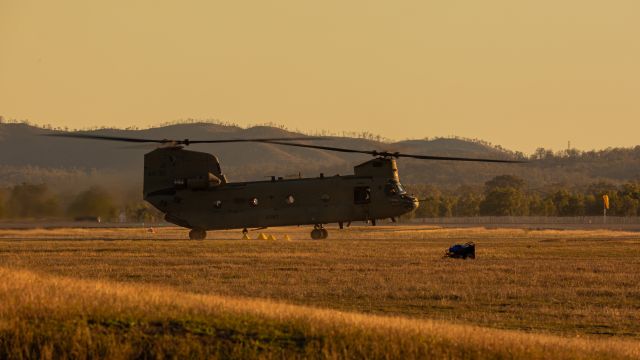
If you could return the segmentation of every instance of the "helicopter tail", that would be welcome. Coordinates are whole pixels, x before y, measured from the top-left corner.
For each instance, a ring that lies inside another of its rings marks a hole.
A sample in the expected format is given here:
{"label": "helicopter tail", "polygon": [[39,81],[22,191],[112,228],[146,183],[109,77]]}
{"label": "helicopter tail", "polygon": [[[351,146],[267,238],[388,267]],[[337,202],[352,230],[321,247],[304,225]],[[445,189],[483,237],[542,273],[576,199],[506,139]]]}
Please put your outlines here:
{"label": "helicopter tail", "polygon": [[159,148],[146,154],[144,160],[144,174],[143,191],[146,198],[151,195],[159,193],[164,193],[186,188],[193,190],[202,190],[223,185],[227,183],[225,176],[223,175],[218,161],[216,157],[208,153],[194,151],[184,150],[178,147],[170,148]]}

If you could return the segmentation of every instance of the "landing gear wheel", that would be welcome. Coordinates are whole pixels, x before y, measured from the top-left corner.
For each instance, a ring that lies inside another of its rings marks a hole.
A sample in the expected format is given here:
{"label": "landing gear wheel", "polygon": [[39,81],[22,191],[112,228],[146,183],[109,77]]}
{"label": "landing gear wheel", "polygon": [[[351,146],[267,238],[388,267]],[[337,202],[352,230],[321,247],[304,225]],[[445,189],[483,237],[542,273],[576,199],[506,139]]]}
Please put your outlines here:
{"label": "landing gear wheel", "polygon": [[311,232],[311,238],[315,240],[322,239],[326,239],[328,236],[328,231],[321,226],[323,225],[315,225],[313,230]]}
{"label": "landing gear wheel", "polygon": [[204,230],[196,229],[192,229],[189,233],[189,238],[192,240],[204,240],[206,237],[206,231]]}
{"label": "landing gear wheel", "polygon": [[311,238],[315,240],[321,239],[322,237],[322,233],[320,229],[313,229],[311,232]]}

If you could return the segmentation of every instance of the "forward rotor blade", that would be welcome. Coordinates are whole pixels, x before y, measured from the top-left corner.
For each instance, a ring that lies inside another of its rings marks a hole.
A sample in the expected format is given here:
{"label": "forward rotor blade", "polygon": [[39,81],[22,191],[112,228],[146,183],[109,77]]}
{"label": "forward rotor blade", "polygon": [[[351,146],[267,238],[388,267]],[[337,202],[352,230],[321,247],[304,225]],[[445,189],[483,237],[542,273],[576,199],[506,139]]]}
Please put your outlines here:
{"label": "forward rotor blade", "polygon": [[405,154],[397,152],[375,151],[358,150],[345,148],[334,147],[314,145],[291,143],[264,140],[263,142],[268,143],[286,146],[290,146],[317,149],[331,151],[351,153],[360,153],[374,156],[391,157],[397,158],[401,157],[431,160],[463,161],[470,162],[482,162],[505,163],[524,163],[524,161],[512,160],[491,159],[477,158],[451,157],[421,155]]}
{"label": "forward rotor blade", "polygon": [[433,156],[423,155],[417,155],[396,153],[396,154],[392,153],[392,156],[397,157],[401,157],[421,159],[430,160],[438,160],[455,161],[478,162],[508,163],[526,163],[526,161],[516,160],[487,159],[483,158],[474,158],[452,157]]}

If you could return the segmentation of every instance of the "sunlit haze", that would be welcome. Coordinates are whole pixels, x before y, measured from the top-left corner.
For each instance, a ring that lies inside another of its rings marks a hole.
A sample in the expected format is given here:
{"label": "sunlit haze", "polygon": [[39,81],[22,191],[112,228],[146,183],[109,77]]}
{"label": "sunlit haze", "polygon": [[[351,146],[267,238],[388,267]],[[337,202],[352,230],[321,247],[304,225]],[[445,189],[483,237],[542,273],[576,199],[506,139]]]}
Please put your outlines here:
{"label": "sunlit haze", "polygon": [[639,145],[640,139],[640,2],[636,0],[440,1],[106,1],[64,0],[52,1],[0,0],[0,114],[8,119],[27,119],[35,123],[74,127],[107,126],[150,126],[168,121],[188,118],[219,119],[244,125],[271,122],[302,130],[367,131],[394,139],[455,135],[486,140],[510,149],[531,153],[537,147],[565,149],[568,141],[578,149]]}

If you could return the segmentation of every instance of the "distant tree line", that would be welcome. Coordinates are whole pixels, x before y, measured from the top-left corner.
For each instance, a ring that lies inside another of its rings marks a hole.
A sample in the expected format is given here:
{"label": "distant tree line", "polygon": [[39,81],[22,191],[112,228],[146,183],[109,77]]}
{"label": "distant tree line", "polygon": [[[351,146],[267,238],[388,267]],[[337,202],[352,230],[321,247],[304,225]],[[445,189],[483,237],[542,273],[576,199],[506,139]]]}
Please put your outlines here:
{"label": "distant tree line", "polygon": [[7,219],[57,219],[100,218],[105,221],[118,221],[122,218],[128,221],[141,222],[157,222],[162,220],[162,214],[141,200],[117,201],[113,195],[102,187],[94,186],[74,194],[65,193],[59,194],[55,193],[45,184],[35,184],[23,183],[0,190],[0,218]]}
{"label": "distant tree line", "polygon": [[593,216],[602,215],[604,206],[603,196],[608,195],[610,207],[606,214],[613,216],[638,216],[640,212],[640,182],[628,182],[621,185],[616,185],[604,182],[596,182],[580,188],[569,188],[561,186],[549,186],[543,189],[529,189],[525,180],[511,175],[500,175],[486,182],[483,187],[462,186],[452,191],[443,191],[431,185],[415,185],[407,187],[421,199],[420,206],[411,216],[418,217],[458,217],[481,216]]}
{"label": "distant tree line", "polygon": [[[606,214],[613,216],[638,216],[640,212],[640,182],[629,182],[618,185],[605,182],[597,182],[577,188],[570,188],[558,185],[537,189],[529,188],[524,179],[511,175],[500,175],[486,182],[483,187],[461,186],[453,190],[443,190],[431,185],[407,185],[408,191],[420,197],[420,206],[410,217],[455,217],[492,216],[597,216],[603,213],[603,195],[608,195],[610,207]],[[103,187],[94,186],[76,193],[56,193],[45,184],[22,183],[0,190],[0,219],[36,219],[49,218],[68,219],[92,217],[99,217],[105,221],[118,221],[122,218],[135,222],[155,222],[162,221],[162,214],[141,199],[133,200],[119,200]]]}

